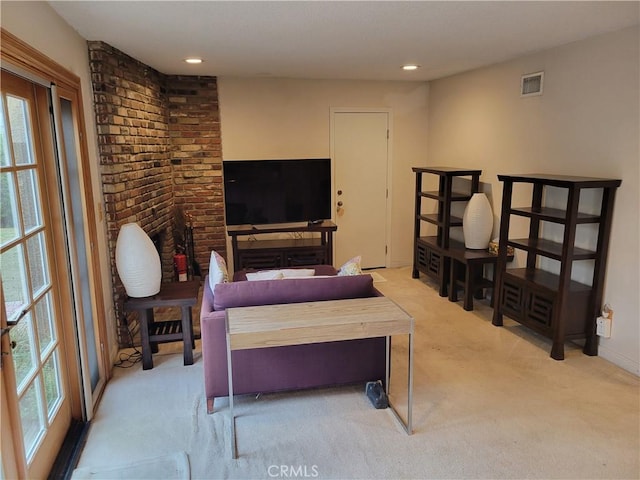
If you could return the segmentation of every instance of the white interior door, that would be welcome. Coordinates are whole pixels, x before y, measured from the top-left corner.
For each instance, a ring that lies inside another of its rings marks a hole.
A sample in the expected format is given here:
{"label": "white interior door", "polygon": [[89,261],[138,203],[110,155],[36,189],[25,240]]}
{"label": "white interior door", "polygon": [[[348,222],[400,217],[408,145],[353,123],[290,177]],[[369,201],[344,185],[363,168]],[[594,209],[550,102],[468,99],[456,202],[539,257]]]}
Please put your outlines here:
{"label": "white interior door", "polygon": [[333,112],[332,144],[335,178],[334,184],[335,218],[338,229],[335,235],[335,259],[334,263],[337,267],[356,255],[361,255],[363,268],[386,267],[387,221],[387,199],[389,112]]}

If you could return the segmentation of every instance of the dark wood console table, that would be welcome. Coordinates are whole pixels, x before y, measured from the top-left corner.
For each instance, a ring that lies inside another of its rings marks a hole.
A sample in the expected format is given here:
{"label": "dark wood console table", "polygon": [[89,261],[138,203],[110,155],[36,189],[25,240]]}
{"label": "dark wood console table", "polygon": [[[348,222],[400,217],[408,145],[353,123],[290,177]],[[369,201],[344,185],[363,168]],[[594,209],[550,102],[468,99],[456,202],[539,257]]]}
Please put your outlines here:
{"label": "dark wood console table", "polygon": [[[227,231],[232,243],[234,271],[245,269],[260,269],[319,264],[333,264],[333,233],[337,230],[337,226],[331,221],[324,221],[318,224],[308,224],[297,226],[266,226],[258,228],[251,225],[228,226]],[[252,236],[273,233],[303,233],[310,232],[321,234],[316,238],[295,238],[266,240],[262,239],[248,240],[238,240],[238,236]]]}

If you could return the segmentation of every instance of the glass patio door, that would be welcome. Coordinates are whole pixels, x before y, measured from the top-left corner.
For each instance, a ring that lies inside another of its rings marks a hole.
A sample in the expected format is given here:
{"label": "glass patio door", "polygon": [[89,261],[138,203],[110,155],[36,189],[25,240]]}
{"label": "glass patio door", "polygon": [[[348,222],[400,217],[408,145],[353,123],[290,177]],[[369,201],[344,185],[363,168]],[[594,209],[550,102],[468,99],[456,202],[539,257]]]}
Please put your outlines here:
{"label": "glass patio door", "polygon": [[13,447],[26,464],[17,467],[28,478],[46,478],[71,421],[71,404],[62,319],[68,313],[64,303],[68,272],[57,270],[54,252],[54,241],[60,226],[50,199],[60,192],[51,192],[52,186],[46,175],[46,165],[42,139],[51,133],[44,130],[49,118],[42,119],[49,106],[42,106],[43,95],[37,93],[40,87],[3,71],[1,80],[0,121],[0,275],[2,327],[15,324],[3,339],[3,353],[11,353],[2,357],[2,381],[13,438]]}

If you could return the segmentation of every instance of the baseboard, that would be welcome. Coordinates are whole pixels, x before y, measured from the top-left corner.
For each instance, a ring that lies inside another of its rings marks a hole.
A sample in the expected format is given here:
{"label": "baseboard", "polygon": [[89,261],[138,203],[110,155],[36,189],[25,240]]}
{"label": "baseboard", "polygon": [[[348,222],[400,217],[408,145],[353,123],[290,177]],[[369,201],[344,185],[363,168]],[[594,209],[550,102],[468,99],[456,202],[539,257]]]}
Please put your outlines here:
{"label": "baseboard", "polygon": [[401,261],[396,260],[390,262],[389,268],[398,268],[410,266],[412,265],[411,262]]}
{"label": "baseboard", "polygon": [[113,365],[116,361],[118,357],[119,352],[119,348],[117,344],[114,344],[110,350],[110,355],[111,365]]}
{"label": "baseboard", "polygon": [[640,364],[637,362],[617,352],[600,345],[598,349],[598,355],[606,360],[635,375],[640,377]]}

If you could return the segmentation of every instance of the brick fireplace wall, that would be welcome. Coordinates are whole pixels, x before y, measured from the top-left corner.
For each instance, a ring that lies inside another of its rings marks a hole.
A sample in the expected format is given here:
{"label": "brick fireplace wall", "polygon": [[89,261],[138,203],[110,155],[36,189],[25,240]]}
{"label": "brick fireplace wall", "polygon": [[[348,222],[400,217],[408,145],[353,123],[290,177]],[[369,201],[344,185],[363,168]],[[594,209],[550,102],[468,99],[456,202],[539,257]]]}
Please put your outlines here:
{"label": "brick fireplace wall", "polygon": [[210,252],[213,248],[224,256],[226,247],[222,185],[222,159],[216,77],[168,76],[157,71],[103,42],[91,40],[88,44],[94,97],[94,103],[113,284],[114,306],[118,322],[119,342],[121,347],[132,345],[131,334],[137,319],[125,316],[122,305],[127,296],[115,268],[115,249],[118,232],[123,223],[137,222],[156,243],[162,258],[163,282],[174,281],[173,256],[176,251],[175,239],[182,238],[183,226],[180,214],[189,214],[192,220],[196,264],[204,277],[208,270]]}
{"label": "brick fireplace wall", "polygon": [[172,169],[174,185],[174,205],[187,216],[191,216],[193,220],[194,254],[195,260],[202,270],[208,270],[211,251],[225,252],[226,242],[224,219],[224,203],[222,181],[222,160],[220,126],[216,78],[210,77],[169,76],[167,80],[167,105]]}

